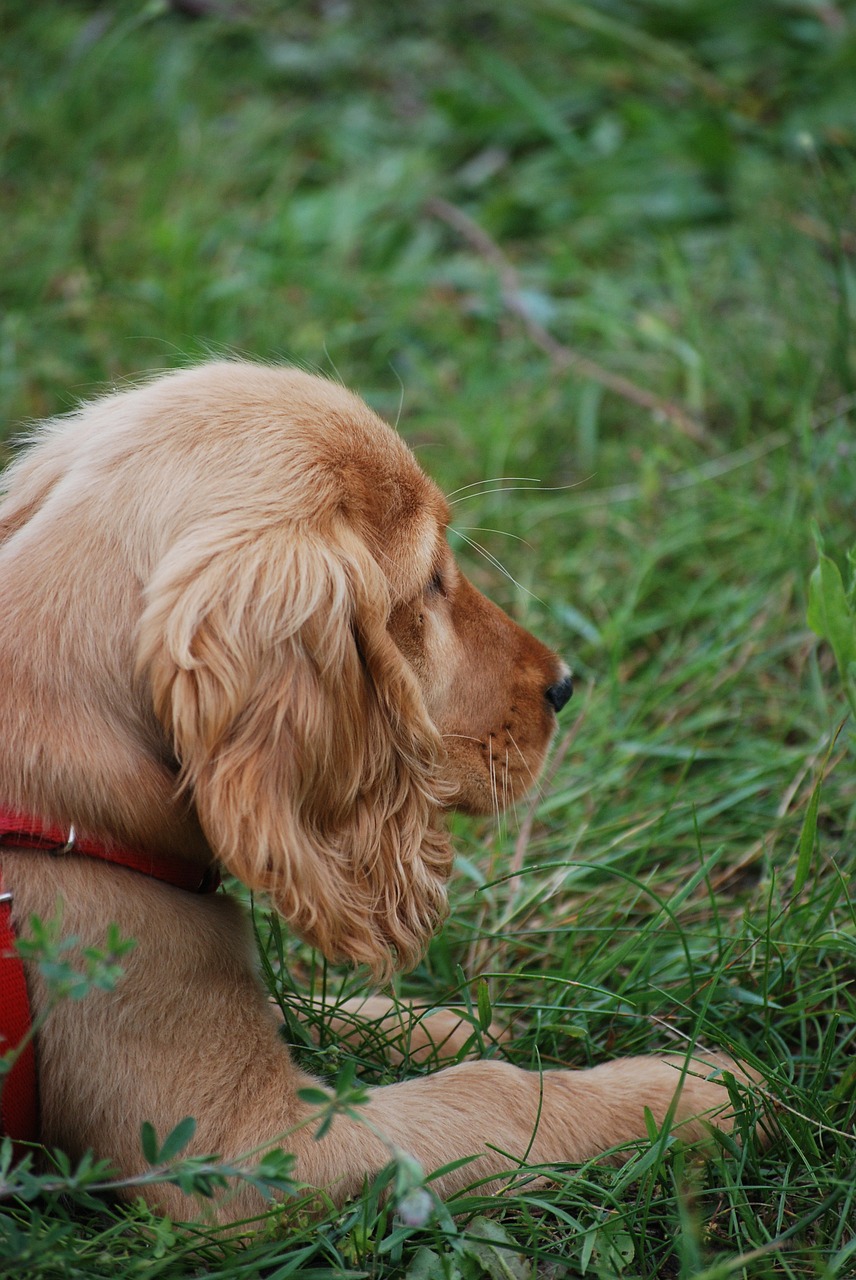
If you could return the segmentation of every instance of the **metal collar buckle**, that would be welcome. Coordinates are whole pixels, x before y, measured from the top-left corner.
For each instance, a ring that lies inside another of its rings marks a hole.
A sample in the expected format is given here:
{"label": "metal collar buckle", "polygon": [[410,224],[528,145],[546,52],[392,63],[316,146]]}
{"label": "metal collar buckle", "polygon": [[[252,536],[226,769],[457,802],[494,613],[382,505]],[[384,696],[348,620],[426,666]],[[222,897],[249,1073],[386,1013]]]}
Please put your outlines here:
{"label": "metal collar buckle", "polygon": [[49,851],[52,856],[60,856],[69,854],[73,852],[76,846],[77,839],[74,825],[69,825],[67,836],[65,843]]}

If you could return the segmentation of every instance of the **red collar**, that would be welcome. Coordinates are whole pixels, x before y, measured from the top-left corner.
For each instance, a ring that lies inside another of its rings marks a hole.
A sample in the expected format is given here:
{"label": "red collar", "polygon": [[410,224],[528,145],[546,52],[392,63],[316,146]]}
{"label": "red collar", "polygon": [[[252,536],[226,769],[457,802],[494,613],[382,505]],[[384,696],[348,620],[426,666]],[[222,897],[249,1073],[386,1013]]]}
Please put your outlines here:
{"label": "red collar", "polygon": [[[17,1144],[36,1142],[38,1133],[38,1113],[35,1059],[31,1016],[23,965],[15,947],[15,935],[12,919],[12,893],[6,893],[0,876],[0,1055],[16,1050],[21,1042],[25,1042],[13,1067],[2,1083],[0,1095],[0,1136],[7,1134],[16,1146],[16,1157],[25,1154],[27,1148]],[[59,856],[85,856],[115,864],[149,876],[190,892],[205,893],[215,891],[221,882],[217,867],[204,868],[150,852],[78,837],[73,828],[64,829],[0,805],[0,849],[46,851]]]}
{"label": "red collar", "polygon": [[77,836],[74,827],[63,828],[0,805],[0,847],[46,851],[59,856],[84,856],[98,859],[139,872],[179,888],[198,893],[212,892],[220,886],[220,875],[215,865],[207,868],[149,851]]}

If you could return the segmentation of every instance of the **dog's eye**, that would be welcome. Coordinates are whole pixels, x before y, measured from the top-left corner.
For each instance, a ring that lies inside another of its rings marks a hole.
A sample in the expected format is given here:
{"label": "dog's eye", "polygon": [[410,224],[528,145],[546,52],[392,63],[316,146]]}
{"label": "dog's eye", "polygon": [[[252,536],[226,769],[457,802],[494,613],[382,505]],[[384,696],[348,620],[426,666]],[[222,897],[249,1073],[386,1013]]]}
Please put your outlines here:
{"label": "dog's eye", "polygon": [[426,594],[430,596],[436,595],[440,595],[444,598],[448,597],[442,573],[438,570],[433,575],[426,588]]}

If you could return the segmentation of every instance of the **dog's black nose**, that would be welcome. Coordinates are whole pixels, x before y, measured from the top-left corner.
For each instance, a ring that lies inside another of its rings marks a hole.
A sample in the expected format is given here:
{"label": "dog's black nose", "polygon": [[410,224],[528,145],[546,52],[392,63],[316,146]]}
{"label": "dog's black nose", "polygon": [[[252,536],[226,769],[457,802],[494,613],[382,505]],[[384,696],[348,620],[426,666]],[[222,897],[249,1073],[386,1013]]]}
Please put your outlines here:
{"label": "dog's black nose", "polygon": [[573,690],[572,680],[570,674],[566,675],[547,689],[545,696],[556,712],[560,712],[572,696]]}

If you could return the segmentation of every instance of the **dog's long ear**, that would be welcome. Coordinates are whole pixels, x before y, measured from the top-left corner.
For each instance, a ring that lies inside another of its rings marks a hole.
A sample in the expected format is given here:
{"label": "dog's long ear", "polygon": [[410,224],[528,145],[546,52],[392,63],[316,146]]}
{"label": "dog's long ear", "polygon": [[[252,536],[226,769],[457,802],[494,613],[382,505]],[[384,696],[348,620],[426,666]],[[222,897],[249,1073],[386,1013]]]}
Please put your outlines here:
{"label": "dog's long ear", "polygon": [[170,736],[208,841],[225,866],[251,889],[268,893],[276,907],[300,934],[330,957],[368,963],[378,975],[415,963],[445,909],[445,888],[452,855],[439,816],[442,786],[438,777],[441,742],[425,711],[418,684],[386,631],[389,593],[385,577],[360,538],[343,522],[325,536],[281,524],[253,534],[230,530],[224,526],[195,533],[167,554],[151,581],[140,633],[139,670],[150,681],[155,710]]}

